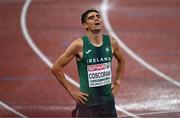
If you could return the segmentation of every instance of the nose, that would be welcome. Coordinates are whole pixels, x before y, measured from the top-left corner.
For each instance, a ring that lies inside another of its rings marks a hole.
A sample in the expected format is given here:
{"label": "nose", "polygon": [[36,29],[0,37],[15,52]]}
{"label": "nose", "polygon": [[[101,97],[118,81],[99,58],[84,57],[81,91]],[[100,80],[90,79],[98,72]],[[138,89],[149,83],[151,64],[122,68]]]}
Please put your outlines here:
{"label": "nose", "polygon": [[94,19],[95,19],[95,21],[99,20],[99,19],[96,15]]}

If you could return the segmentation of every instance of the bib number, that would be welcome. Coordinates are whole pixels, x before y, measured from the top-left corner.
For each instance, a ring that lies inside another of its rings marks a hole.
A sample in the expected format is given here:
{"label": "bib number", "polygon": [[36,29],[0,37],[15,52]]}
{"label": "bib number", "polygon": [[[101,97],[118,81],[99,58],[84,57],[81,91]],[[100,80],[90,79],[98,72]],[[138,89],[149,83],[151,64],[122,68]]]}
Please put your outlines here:
{"label": "bib number", "polygon": [[111,80],[112,76],[111,71],[111,63],[109,62],[105,63],[92,65],[89,65],[87,66],[88,76],[89,87],[94,87],[103,86],[109,84],[111,84]]}

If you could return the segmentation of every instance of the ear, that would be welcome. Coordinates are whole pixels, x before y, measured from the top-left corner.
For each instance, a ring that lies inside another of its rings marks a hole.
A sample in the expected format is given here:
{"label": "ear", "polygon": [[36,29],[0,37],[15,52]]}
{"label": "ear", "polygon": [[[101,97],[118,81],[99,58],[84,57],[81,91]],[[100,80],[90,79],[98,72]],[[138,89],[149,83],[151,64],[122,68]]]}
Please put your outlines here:
{"label": "ear", "polygon": [[83,25],[83,28],[87,29],[87,24],[85,22]]}

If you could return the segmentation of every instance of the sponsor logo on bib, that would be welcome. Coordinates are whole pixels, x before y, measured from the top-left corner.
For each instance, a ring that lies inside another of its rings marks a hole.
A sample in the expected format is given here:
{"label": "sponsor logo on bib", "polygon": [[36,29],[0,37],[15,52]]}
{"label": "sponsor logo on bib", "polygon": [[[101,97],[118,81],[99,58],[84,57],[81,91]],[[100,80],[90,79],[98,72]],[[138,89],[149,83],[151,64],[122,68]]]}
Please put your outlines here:
{"label": "sponsor logo on bib", "polygon": [[87,67],[88,75],[89,87],[94,87],[103,86],[109,84],[111,84],[111,80],[112,76],[111,71],[111,63],[109,62],[100,64],[88,65]]}

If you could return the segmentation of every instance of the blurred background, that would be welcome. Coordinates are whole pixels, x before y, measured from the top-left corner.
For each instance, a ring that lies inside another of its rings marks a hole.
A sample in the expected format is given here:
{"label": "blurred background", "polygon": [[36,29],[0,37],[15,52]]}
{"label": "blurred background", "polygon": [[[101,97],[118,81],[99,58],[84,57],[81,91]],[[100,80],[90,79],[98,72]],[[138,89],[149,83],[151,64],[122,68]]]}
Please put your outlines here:
{"label": "blurred background", "polygon": [[[126,67],[124,77],[121,83],[120,93],[116,97],[116,104],[118,107],[118,117],[126,117],[167,118],[176,118],[180,117],[180,33],[180,0],[95,0],[24,0],[0,0],[0,117],[18,117],[22,115],[29,117],[70,117],[73,109],[76,103],[59,83],[51,72],[50,67],[63,52],[72,41],[82,36],[86,33],[80,21],[80,15],[86,10],[90,8],[97,8],[102,14],[106,14],[108,17],[103,16],[103,21],[108,20],[104,25],[104,30],[105,34],[115,33],[117,40],[124,42],[124,44],[143,60],[154,68],[155,72],[150,71],[145,65],[140,63],[122,47],[122,51],[125,56],[126,62]],[[65,71],[68,76],[77,82],[79,81],[75,59],[65,67]],[[101,10],[103,2],[108,4],[108,11]],[[116,67],[116,61],[113,59],[113,71]],[[114,31],[109,32],[108,22],[111,27]],[[7,108],[8,106],[17,111],[16,113]]]}

